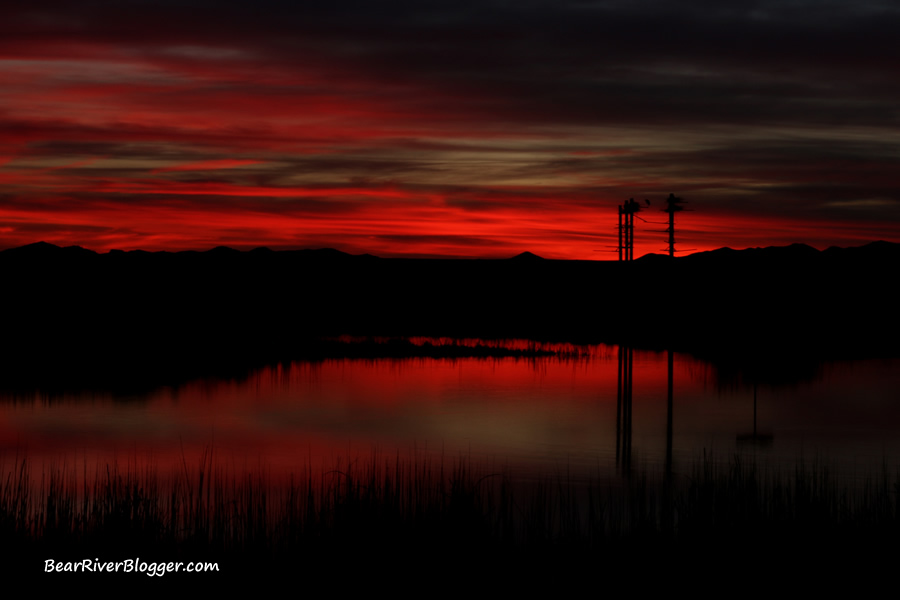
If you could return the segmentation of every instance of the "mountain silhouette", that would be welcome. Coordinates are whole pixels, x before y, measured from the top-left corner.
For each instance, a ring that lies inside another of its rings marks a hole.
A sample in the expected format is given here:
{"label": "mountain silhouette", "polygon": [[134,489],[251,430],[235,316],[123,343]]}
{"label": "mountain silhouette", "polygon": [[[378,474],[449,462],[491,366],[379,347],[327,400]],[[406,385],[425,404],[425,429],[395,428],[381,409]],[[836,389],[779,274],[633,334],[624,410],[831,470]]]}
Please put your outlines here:
{"label": "mountain silhouette", "polygon": [[323,335],[521,338],[597,343],[625,343],[651,349],[669,348],[742,364],[763,355],[770,361],[897,354],[900,329],[893,283],[900,253],[900,244],[879,241],[856,248],[831,248],[821,252],[804,245],[736,250],[725,248],[683,257],[647,256],[633,262],[545,260],[528,252],[509,259],[395,259],[352,255],[333,249],[275,251],[259,248],[247,252],[221,247],[204,252],[93,251],[41,242],[0,252],[5,292],[1,300],[7,319],[0,356],[7,378],[77,377],[87,373],[133,377],[141,373],[212,371],[313,354]]}
{"label": "mountain silhouette", "polygon": [[522,262],[527,262],[544,261],[545,259],[528,251],[524,251],[508,260]]}

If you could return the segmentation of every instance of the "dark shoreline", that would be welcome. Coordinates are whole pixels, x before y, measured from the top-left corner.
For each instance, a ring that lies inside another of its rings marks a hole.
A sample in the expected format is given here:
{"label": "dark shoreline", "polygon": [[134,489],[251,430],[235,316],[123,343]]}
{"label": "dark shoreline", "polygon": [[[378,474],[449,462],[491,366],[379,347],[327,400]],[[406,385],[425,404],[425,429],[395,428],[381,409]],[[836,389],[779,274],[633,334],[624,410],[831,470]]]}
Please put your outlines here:
{"label": "dark shoreline", "polygon": [[730,371],[741,371],[753,378],[784,378],[828,360],[899,356],[900,316],[893,294],[893,277],[900,262],[900,244],[877,242],[862,247],[821,251],[803,245],[737,251],[725,249],[677,258],[651,255],[630,263],[546,260],[530,255],[504,260],[382,259],[366,255],[353,257],[333,250],[273,252],[262,248],[245,253],[221,247],[207,252],[114,252],[99,254],[77,247],[62,248],[42,243],[0,252],[0,268],[6,291],[1,301],[8,318],[0,358],[6,366],[0,385],[91,385],[103,382],[153,383],[202,376],[233,376],[254,367],[282,361],[346,357],[509,356],[508,351],[417,348],[399,343],[342,345],[327,340],[338,336],[515,339],[582,344],[613,343],[642,349],[687,352]]}

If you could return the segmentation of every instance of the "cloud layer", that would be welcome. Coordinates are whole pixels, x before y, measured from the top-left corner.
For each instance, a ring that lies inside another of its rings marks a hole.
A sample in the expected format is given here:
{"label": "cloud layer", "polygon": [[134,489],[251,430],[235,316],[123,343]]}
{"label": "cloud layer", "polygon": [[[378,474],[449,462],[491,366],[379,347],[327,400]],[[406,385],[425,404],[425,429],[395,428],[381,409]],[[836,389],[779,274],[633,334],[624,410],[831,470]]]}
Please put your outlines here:
{"label": "cloud layer", "polygon": [[896,76],[900,9],[876,2],[634,2],[314,2],[179,2],[35,2],[7,9],[0,38],[0,247],[43,240],[104,250],[112,248],[178,249],[216,246],[291,248],[324,246],[383,255],[509,256],[524,250],[555,258],[614,258],[617,205],[631,197],[652,200],[636,227],[637,254],[664,249],[664,215],[654,210],[671,191],[686,199],[695,211],[678,215],[679,247],[701,249],[805,242],[820,247],[900,239],[900,83]]}

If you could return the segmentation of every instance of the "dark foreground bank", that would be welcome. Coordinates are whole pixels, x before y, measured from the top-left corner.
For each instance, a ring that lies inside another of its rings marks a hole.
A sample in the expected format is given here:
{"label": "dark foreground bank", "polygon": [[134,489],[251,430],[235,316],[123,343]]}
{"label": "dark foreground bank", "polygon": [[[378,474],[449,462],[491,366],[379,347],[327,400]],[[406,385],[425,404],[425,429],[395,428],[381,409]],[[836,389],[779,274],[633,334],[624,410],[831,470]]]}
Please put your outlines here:
{"label": "dark foreground bank", "polygon": [[[562,473],[525,483],[466,460],[412,462],[398,458],[336,465],[316,472],[301,469],[290,481],[272,481],[263,473],[228,474],[212,462],[185,466],[184,476],[166,479],[151,471],[130,472],[115,465],[98,465],[90,482],[64,468],[36,471],[24,460],[6,469],[0,489],[0,543],[7,580],[52,584],[119,583],[139,587],[160,580],[201,587],[226,582],[269,582],[301,577],[345,577],[344,586],[356,588],[357,577],[441,573],[448,586],[484,573],[492,583],[512,574],[532,581],[547,575],[581,581],[602,573],[612,580],[636,572],[646,576],[709,577],[711,568],[736,575],[755,573],[751,581],[775,572],[804,573],[803,569],[834,565],[845,570],[871,568],[894,555],[893,545],[900,530],[900,473],[889,469],[853,483],[833,479],[826,466],[800,462],[791,468],[773,470],[737,456],[723,464],[702,457],[685,473],[651,472],[574,482]],[[169,564],[215,563],[215,571],[190,574],[172,571],[148,574]],[[120,561],[122,572],[100,573],[98,567]]]}

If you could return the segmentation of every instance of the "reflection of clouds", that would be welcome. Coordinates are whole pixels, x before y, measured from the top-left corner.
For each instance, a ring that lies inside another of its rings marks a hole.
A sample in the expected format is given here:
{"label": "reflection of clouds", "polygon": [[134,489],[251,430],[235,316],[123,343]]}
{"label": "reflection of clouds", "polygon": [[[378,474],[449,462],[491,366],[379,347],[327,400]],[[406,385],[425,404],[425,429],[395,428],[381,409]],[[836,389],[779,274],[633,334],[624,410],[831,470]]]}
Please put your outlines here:
{"label": "reflection of clouds", "polygon": [[177,418],[174,414],[150,410],[145,407],[123,406],[47,406],[28,413],[18,412],[9,419],[10,426],[26,437],[48,438],[57,443],[64,442],[88,446],[96,444],[160,441],[168,441],[182,437],[192,437],[204,429]]}
{"label": "reflection of clouds", "polygon": [[[5,397],[0,404],[0,462],[26,450],[29,458],[72,462],[87,452],[124,461],[169,460],[181,470],[183,457],[193,466],[208,447],[238,466],[276,463],[289,470],[309,455],[327,462],[337,456],[371,457],[374,451],[387,458],[416,448],[451,458],[468,455],[527,465],[559,465],[591,471],[615,455],[617,360],[613,347],[591,347],[580,358],[476,359],[336,360],[261,369],[242,381],[199,380],[172,390],[160,390],[125,401],[106,396],[69,394],[64,401]],[[854,462],[858,472],[900,457],[900,411],[895,404],[900,378],[895,360],[833,363],[812,379],[781,386],[758,386],[758,421],[760,429],[775,435],[775,442],[760,457],[793,465],[798,456],[821,456]],[[708,366],[676,353],[674,400],[674,449],[676,460],[692,464],[705,450],[726,461],[737,449],[735,436],[751,430],[753,423],[753,388],[741,383],[719,388],[711,383]],[[664,459],[667,417],[667,367],[664,353],[638,352],[634,364],[633,437],[634,453],[650,464]]]}

